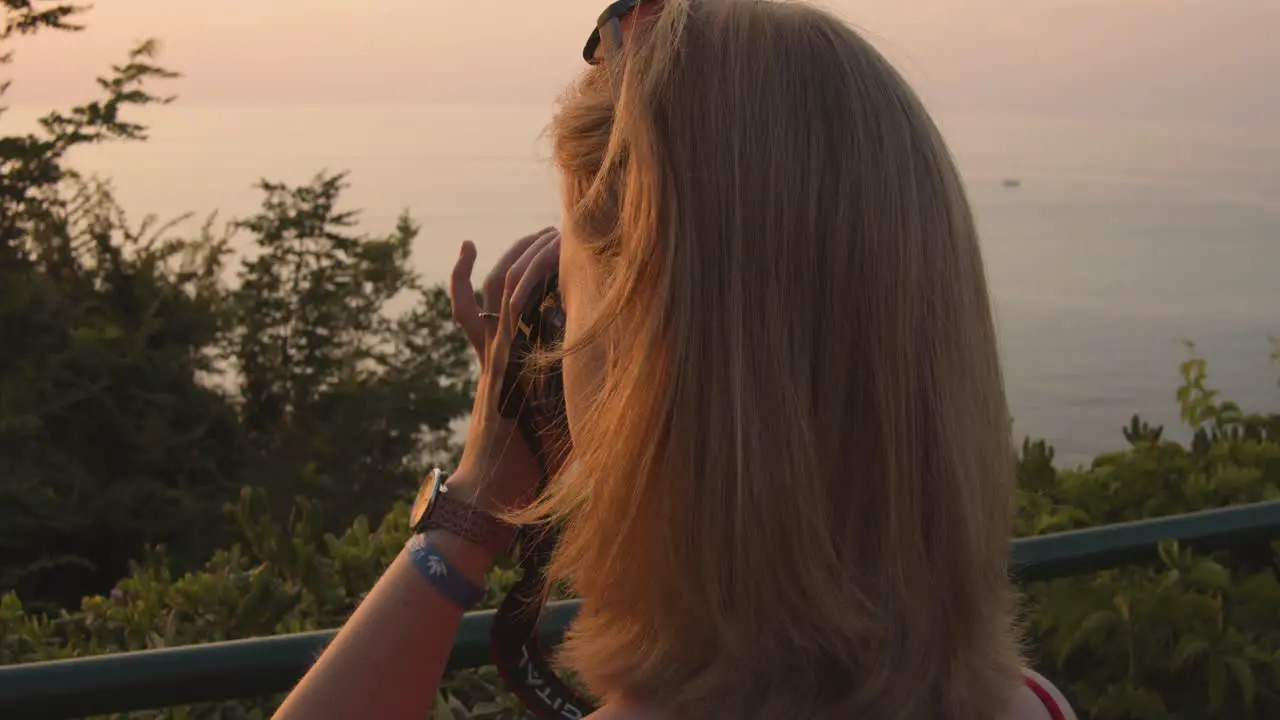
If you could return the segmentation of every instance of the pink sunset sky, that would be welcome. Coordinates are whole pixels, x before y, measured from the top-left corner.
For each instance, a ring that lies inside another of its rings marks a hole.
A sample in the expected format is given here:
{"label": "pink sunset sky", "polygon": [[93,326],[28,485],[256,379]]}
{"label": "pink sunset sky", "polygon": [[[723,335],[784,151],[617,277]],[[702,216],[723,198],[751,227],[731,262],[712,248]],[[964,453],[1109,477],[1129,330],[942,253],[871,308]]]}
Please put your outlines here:
{"label": "pink sunset sky", "polygon": [[[10,104],[66,103],[87,97],[94,77],[136,40],[152,36],[163,41],[163,62],[186,76],[173,86],[184,104],[367,104],[412,103],[504,104],[549,102],[580,67],[580,49],[605,0],[543,0],[539,2],[452,0],[99,0],[85,18],[90,29],[78,36],[19,43]],[[1174,117],[1267,127],[1280,122],[1280,1],[1267,0],[818,0],[856,25],[902,69],[931,104],[958,111]]]}

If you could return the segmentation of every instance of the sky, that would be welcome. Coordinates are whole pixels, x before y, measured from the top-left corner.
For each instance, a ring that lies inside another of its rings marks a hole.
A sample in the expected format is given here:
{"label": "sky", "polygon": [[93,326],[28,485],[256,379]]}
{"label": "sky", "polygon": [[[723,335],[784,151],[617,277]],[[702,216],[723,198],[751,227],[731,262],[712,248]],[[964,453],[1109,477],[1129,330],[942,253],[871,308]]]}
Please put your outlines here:
{"label": "sky", "polygon": [[[94,77],[136,41],[150,36],[162,41],[164,64],[185,74],[172,88],[186,105],[504,104],[549,103],[581,67],[580,48],[606,0],[538,0],[532,3],[455,0],[100,0],[84,18],[90,29],[80,35],[20,42],[8,102],[15,104],[60,104],[88,97]],[[1280,127],[1280,0],[815,0],[855,25],[903,71],[930,105],[952,111],[1183,119],[1199,122]]]}

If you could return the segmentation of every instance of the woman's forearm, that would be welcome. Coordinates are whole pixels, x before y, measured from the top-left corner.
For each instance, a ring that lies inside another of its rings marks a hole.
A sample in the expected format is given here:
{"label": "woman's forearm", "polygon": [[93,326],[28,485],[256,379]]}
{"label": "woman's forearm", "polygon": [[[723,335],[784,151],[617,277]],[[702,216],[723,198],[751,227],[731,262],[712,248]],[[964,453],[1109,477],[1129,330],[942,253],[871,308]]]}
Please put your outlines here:
{"label": "woman's forearm", "polygon": [[[415,568],[407,553],[400,553],[342,629],[277,711],[275,718],[289,720],[321,718],[337,720],[375,718],[419,720],[429,715],[462,617],[462,611],[437,592]],[[492,560],[484,551],[445,532],[431,531],[427,539],[472,582],[481,585]]]}

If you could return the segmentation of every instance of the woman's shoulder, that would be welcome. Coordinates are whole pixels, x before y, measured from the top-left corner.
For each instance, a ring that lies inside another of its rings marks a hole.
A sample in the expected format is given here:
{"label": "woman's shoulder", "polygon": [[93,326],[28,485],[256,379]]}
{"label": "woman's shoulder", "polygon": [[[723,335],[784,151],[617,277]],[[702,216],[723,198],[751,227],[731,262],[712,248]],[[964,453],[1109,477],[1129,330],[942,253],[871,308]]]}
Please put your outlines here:
{"label": "woman's shoulder", "polygon": [[1046,678],[1030,669],[1023,669],[1024,682],[1017,695],[1013,706],[1003,720],[1079,720],[1059,689]]}

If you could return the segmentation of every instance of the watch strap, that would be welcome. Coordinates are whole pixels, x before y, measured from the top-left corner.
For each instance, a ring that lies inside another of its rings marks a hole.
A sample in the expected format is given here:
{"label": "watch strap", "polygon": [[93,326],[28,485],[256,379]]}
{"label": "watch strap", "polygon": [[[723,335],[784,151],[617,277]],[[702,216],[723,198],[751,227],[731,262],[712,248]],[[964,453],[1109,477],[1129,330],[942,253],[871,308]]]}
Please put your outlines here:
{"label": "watch strap", "polygon": [[463,573],[450,563],[436,547],[421,532],[412,536],[406,544],[406,548],[413,566],[426,581],[449,602],[465,612],[473,608],[485,599],[486,589],[473,583],[465,577]]}
{"label": "watch strap", "polygon": [[463,501],[449,496],[447,485],[442,487],[422,523],[416,530],[419,534],[434,529],[442,529],[485,549],[496,556],[506,555],[512,549],[518,528]]}

